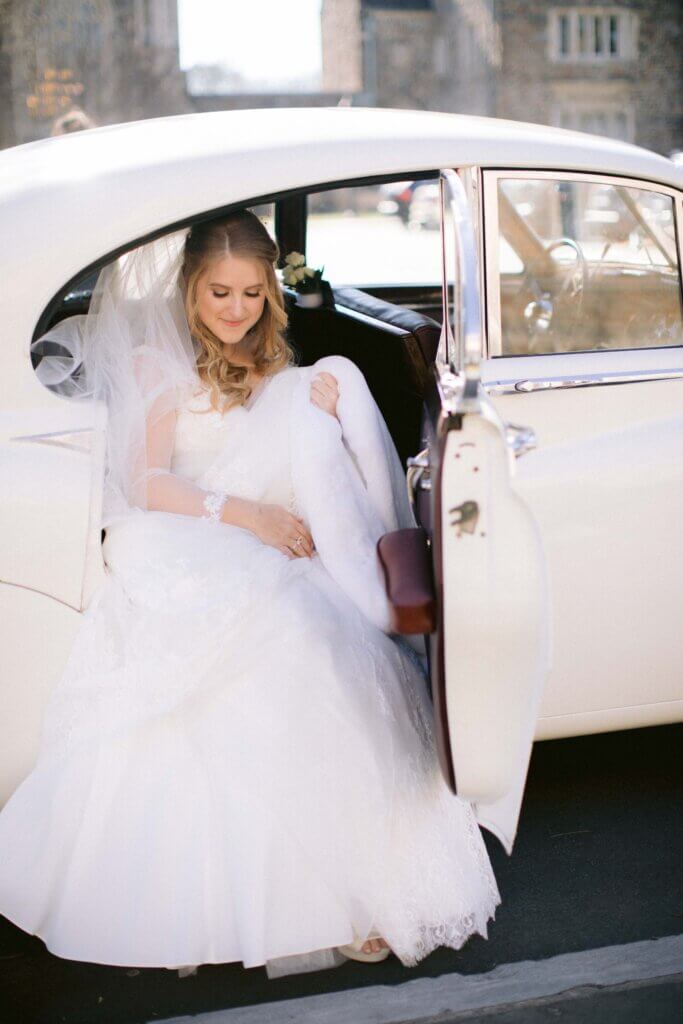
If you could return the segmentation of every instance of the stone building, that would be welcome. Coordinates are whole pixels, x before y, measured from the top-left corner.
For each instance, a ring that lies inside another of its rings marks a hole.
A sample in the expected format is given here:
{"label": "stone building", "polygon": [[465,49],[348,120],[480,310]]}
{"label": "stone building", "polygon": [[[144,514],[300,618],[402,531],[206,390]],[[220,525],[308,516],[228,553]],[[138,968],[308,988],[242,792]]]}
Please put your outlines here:
{"label": "stone building", "polygon": [[0,147],[19,144],[49,135],[53,120],[76,104],[100,125],[187,111],[190,107],[185,93],[184,76],[179,69],[177,0],[49,0],[0,0]]}
{"label": "stone building", "polygon": [[501,30],[505,42],[498,88],[497,111],[501,116],[539,121],[614,136],[666,153],[683,145],[683,4],[678,0],[650,0],[604,4],[584,1],[580,6],[566,2],[543,3],[538,0],[507,0],[502,5]]}
{"label": "stone building", "polygon": [[352,91],[354,103],[482,114],[576,128],[636,142],[664,153],[683,146],[683,2],[677,0],[506,0],[322,0],[324,88]]}

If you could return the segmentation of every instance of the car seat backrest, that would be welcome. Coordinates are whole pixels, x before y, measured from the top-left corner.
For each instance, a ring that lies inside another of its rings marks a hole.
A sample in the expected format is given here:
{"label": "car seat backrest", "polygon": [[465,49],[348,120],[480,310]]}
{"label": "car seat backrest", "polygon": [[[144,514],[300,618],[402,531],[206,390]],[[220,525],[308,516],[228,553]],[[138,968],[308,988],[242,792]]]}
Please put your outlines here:
{"label": "car seat backrest", "polygon": [[417,341],[427,367],[435,360],[441,331],[441,325],[432,318],[405,307],[390,303],[358,289],[352,288],[343,288],[334,290],[336,302],[343,307],[355,310],[383,323],[395,326],[408,333],[412,334]]}

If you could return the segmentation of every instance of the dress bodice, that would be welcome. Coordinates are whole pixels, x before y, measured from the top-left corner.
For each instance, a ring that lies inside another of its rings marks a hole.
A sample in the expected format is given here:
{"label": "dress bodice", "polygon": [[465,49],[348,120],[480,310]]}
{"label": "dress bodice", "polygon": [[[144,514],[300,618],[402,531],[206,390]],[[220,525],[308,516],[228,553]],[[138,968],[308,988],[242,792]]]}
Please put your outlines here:
{"label": "dress bodice", "polygon": [[170,471],[209,489],[222,489],[233,495],[290,506],[292,499],[290,464],[290,434],[291,396],[300,371],[295,367],[288,367],[264,382],[250,406],[234,406],[222,414],[211,407],[208,387],[203,386],[188,393],[178,410]]}

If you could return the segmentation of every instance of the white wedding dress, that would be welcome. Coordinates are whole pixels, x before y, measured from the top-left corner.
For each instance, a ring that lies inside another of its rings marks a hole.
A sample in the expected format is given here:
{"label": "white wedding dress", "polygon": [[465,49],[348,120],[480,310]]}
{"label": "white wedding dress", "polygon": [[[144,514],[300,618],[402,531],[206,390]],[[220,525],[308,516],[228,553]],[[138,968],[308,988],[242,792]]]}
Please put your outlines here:
{"label": "white wedding dress", "polygon": [[[311,369],[290,367],[269,380],[250,407],[209,413],[207,391],[189,394],[178,412],[171,470],[204,487],[283,506],[306,516],[319,552],[312,558],[289,559],[248,531],[195,516],[155,511],[135,511],[108,529],[104,549],[109,574],[86,613],[67,666],[49,698],[37,763],[0,813],[0,913],[43,940],[60,957],[117,965],[170,967],[240,961],[246,968],[265,964],[270,975],[333,966],[343,960],[335,947],[372,932],[382,935],[405,965],[413,965],[441,944],[457,949],[474,933],[484,935],[500,898],[483,841],[469,804],[451,795],[440,774],[434,747],[431,707],[419,647],[382,629],[376,566],[370,564],[377,535],[392,522],[379,523],[376,510],[389,499],[366,477],[378,447],[355,451],[336,419],[313,406],[308,397]],[[362,398],[347,422],[361,429],[378,411],[359,375],[345,359],[322,362]]]}

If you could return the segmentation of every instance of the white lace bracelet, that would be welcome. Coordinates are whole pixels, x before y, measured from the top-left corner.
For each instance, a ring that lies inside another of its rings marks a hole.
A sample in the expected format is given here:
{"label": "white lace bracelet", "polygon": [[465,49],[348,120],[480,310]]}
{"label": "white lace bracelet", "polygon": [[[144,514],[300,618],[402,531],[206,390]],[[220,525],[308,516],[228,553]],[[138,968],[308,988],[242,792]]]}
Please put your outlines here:
{"label": "white lace bracelet", "polygon": [[207,493],[203,501],[203,505],[207,513],[203,518],[207,518],[213,521],[219,521],[224,506],[229,497],[225,492],[219,491],[212,491]]}

